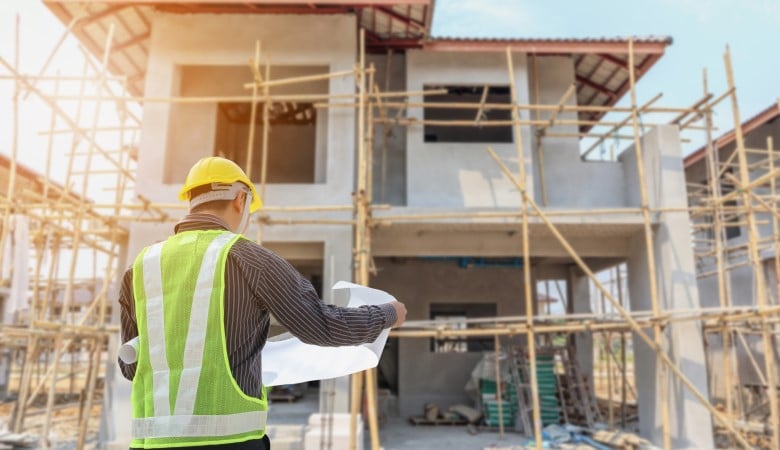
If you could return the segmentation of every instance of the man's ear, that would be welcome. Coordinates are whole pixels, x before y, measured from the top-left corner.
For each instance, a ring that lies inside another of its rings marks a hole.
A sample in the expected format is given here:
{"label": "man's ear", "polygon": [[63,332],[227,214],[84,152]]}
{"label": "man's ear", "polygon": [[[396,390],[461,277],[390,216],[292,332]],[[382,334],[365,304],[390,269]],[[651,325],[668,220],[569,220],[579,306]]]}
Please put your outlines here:
{"label": "man's ear", "polygon": [[231,202],[232,206],[235,210],[239,214],[243,212],[242,209],[244,207],[245,197],[247,194],[243,192],[239,192],[239,193]]}

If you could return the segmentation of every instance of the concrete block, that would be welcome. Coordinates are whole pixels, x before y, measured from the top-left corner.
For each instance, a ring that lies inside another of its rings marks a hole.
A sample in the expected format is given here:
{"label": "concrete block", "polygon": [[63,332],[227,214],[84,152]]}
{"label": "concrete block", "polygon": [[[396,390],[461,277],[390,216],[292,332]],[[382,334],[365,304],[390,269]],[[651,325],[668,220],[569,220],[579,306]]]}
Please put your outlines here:
{"label": "concrete block", "polygon": [[[349,448],[350,434],[350,413],[321,414],[317,413],[310,415],[304,436],[303,445],[303,450],[319,450],[322,446],[324,441],[329,448]],[[356,449],[363,450],[364,428],[362,417],[358,415]]]}

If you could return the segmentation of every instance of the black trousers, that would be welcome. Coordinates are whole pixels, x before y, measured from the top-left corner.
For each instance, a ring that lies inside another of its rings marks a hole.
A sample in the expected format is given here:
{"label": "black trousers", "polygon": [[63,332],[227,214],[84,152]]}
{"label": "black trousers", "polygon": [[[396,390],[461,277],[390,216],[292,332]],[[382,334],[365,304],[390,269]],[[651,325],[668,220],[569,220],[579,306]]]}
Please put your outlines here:
{"label": "black trousers", "polygon": [[[251,440],[237,443],[204,446],[182,447],[177,447],[176,450],[270,450],[271,448],[270,440],[266,434],[262,439]],[[130,450],[143,450],[141,449],[137,449],[130,447]]]}

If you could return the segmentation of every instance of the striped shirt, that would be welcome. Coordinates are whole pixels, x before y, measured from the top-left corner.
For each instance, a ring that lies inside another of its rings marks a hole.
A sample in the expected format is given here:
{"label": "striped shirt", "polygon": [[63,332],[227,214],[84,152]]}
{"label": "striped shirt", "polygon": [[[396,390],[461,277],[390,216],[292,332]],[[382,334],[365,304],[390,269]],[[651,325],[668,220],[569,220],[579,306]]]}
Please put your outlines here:
{"label": "striped shirt", "polygon": [[[225,328],[228,357],[233,376],[245,394],[258,398],[262,396],[262,371],[261,352],[267,340],[271,314],[294,335],[306,343],[321,346],[357,345],[375,340],[381,331],[395,323],[397,314],[391,304],[354,308],[343,308],[323,303],[309,281],[304,278],[287,261],[256,243],[241,237],[228,252],[225,273]],[[121,342],[127,342],[138,335],[133,294],[132,266],[124,274],[119,301],[121,309]],[[175,232],[198,230],[230,229],[222,219],[208,214],[188,214],[175,227]],[[119,364],[124,377],[131,381],[135,374],[136,364],[124,364],[120,359]]]}

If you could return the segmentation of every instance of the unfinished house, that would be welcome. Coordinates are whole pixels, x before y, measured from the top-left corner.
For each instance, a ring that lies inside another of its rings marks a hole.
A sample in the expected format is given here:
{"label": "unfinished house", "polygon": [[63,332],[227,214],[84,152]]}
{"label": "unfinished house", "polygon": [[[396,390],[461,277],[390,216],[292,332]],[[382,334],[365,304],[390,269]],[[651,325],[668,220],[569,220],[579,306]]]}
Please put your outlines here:
{"label": "unfinished house", "polygon": [[[763,302],[777,306],[779,277],[778,222],[775,172],[778,166],[776,143],[780,141],[780,104],[773,104],[741,124],[741,138],[733,129],[684,158],[690,206],[694,208],[710,203],[713,207],[692,213],[696,254],[698,283],[702,307],[758,307]],[[769,419],[772,378],[766,372],[779,370],[776,340],[768,349],[759,326],[732,328],[726,335],[713,331],[706,334],[710,369],[710,388],[713,396],[724,404],[732,405],[736,412],[753,427]],[[747,178],[755,187],[750,191],[753,204],[745,202],[739,193],[744,191],[739,170],[745,164]],[[751,230],[747,208],[754,210],[755,230]],[[744,147],[745,163],[739,162],[738,145]]]}
{"label": "unfinished house", "polygon": [[[387,412],[405,417],[421,415],[430,403],[442,409],[474,402],[466,387],[485,354],[516,360],[512,375],[521,412],[515,421],[505,423],[499,369],[493,374],[499,429],[513,425],[541,445],[541,425],[569,421],[560,381],[575,389],[588,424],[595,424],[587,384],[594,376],[594,333],[613,333],[631,341],[639,434],[664,448],[713,448],[713,432],[730,433],[741,446],[748,445],[731,420],[710,403],[699,288],[688,207],[680,121],[648,120],[648,114],[661,111],[701,117],[701,107],[711,107],[712,94],[692,108],[654,108],[653,101],[637,105],[636,84],[663,56],[671,38],[493,39],[430,36],[434,0],[197,2],[180,0],[79,2],[71,0],[44,0],[47,6],[130,94],[104,93],[89,101],[143,104],[138,151],[132,153],[135,203],[119,198],[103,219],[122,267],[145,246],[168,237],[185,208],[176,198],[190,165],[204,156],[221,155],[235,160],[255,181],[266,206],[255,215],[247,235],[289,260],[319,289],[326,302],[343,302],[329,290],[337,280],[350,280],[388,291],[407,305],[409,325],[394,332],[377,370],[365,372],[366,405],[372,447],[378,450],[376,388],[395,401]],[[106,371],[100,443],[124,449],[129,441],[130,385],[113,369],[116,335],[105,346]],[[357,413],[364,394],[351,395],[349,378],[321,381],[319,414]],[[596,273],[625,266],[627,293],[606,289]],[[536,287],[554,281],[559,315],[550,315],[551,294]],[[606,142],[612,154],[591,157]],[[106,327],[88,331],[105,338]],[[625,97],[629,107],[614,106]],[[608,306],[595,311],[597,300]],[[593,284],[600,299],[591,298]],[[610,111],[621,117],[607,120]]]}

